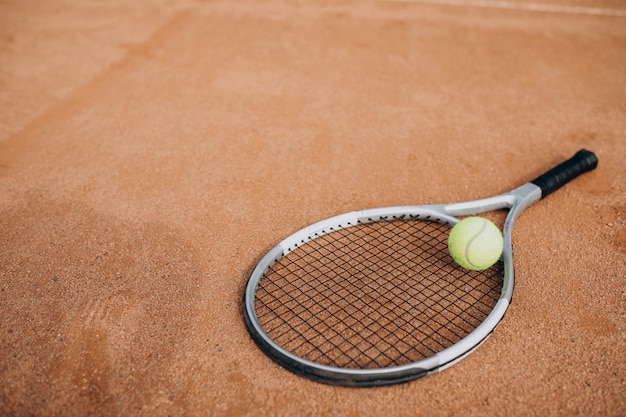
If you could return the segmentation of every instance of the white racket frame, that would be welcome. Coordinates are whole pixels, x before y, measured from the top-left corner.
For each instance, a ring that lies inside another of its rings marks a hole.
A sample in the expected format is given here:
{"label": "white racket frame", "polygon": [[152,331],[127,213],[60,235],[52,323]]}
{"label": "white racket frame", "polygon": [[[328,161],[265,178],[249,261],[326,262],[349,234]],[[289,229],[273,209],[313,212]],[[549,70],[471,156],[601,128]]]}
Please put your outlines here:
{"label": "white racket frame", "polygon": [[[287,368],[323,382],[344,385],[362,386],[385,385],[411,380],[443,370],[461,360],[477,348],[490,336],[502,319],[511,301],[514,284],[514,274],[512,240],[512,226],[522,211],[542,198],[542,188],[532,183],[526,184],[509,192],[488,198],[465,202],[437,205],[385,207],[352,212],[332,217],[309,226],[289,236],[267,253],[256,266],[251,275],[245,290],[244,305],[246,323],[254,338],[268,355]],[[460,341],[428,358],[410,364],[380,369],[354,369],[333,367],[319,364],[302,358],[286,350],[274,342],[263,329],[257,317],[254,305],[257,286],[267,270],[278,260],[298,247],[316,238],[331,232],[364,223],[402,219],[416,219],[446,223],[452,225],[458,222],[460,217],[478,214],[502,209],[509,209],[503,228],[503,238],[504,242],[502,259],[504,268],[503,285],[500,297],[492,311],[478,327]]]}

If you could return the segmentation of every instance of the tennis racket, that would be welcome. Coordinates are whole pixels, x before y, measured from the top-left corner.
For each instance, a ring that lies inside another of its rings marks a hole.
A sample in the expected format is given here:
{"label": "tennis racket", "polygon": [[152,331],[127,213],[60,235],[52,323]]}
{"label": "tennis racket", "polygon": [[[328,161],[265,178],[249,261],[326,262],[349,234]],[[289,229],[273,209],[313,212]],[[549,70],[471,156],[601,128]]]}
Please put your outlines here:
{"label": "tennis racket", "polygon": [[[485,341],[502,319],[511,301],[514,283],[511,235],[514,222],[522,211],[581,174],[594,169],[598,163],[594,153],[581,149],[571,158],[530,182],[510,192],[485,199],[450,204],[378,208],[342,214],[314,224],[291,235],[268,252],[255,267],[245,289],[243,307],[246,326],[257,345],[276,362],[295,373],[326,383],[351,386],[370,386],[394,384],[422,377],[444,369],[463,359]],[[453,261],[447,250],[447,235],[460,216],[465,216],[508,208],[503,230],[504,246],[501,260],[485,271],[466,271]]]}

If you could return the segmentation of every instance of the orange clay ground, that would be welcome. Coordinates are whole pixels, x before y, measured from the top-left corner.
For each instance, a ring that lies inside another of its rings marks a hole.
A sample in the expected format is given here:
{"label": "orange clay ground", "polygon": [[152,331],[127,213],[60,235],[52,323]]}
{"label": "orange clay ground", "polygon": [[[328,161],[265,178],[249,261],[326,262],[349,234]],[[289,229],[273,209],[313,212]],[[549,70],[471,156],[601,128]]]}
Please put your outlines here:
{"label": "orange clay ground", "polygon": [[[7,416],[621,416],[626,414],[626,6],[621,0],[546,0],[540,8],[530,1],[480,2],[340,0],[136,1],[0,1],[0,415]],[[248,275],[261,256],[284,237],[306,225],[345,211],[381,206],[440,203],[486,197],[519,186],[584,147],[597,153],[600,166],[524,212],[514,228],[516,284],[511,308],[493,336],[465,360],[439,374],[401,385],[370,389],[334,387],[299,377],[273,363],[251,340],[243,322],[241,299]]]}

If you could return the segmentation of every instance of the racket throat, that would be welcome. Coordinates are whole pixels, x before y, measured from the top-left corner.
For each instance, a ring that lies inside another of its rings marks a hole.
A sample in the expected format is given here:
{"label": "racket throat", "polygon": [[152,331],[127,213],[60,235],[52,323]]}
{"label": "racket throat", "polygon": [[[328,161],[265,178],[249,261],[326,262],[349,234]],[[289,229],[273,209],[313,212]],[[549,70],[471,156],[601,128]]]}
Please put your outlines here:
{"label": "racket throat", "polygon": [[514,209],[518,213],[540,200],[542,196],[542,192],[541,188],[532,183],[528,183],[510,192],[484,199],[466,202],[455,203],[436,207],[452,216],[462,216],[473,215],[503,209]]}

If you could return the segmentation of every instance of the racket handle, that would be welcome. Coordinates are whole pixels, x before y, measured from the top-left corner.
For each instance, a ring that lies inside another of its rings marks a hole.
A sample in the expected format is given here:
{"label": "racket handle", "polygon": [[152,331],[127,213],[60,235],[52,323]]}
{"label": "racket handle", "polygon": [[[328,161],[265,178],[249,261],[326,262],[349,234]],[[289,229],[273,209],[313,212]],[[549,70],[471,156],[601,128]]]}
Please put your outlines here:
{"label": "racket handle", "polygon": [[555,191],[581,174],[595,169],[598,163],[598,159],[594,153],[588,150],[582,149],[576,153],[573,157],[548,171],[531,182],[541,188],[543,198]]}

